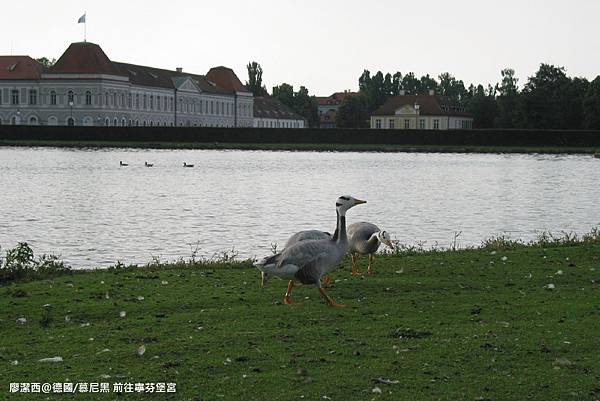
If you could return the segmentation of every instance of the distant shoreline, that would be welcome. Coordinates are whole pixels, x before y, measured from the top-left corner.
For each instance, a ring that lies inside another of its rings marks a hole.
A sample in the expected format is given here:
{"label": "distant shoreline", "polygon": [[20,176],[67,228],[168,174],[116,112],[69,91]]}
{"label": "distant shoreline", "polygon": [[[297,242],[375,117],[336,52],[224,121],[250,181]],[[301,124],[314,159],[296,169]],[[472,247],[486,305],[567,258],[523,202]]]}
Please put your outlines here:
{"label": "distant shoreline", "polygon": [[211,150],[252,150],[275,151],[312,151],[335,152],[374,152],[397,153],[465,153],[496,154],[510,153],[523,154],[584,154],[593,155],[599,153],[600,149],[592,147],[527,146],[491,146],[423,145],[385,144],[348,144],[326,143],[234,143],[212,142],[149,142],[127,141],[78,141],[56,140],[0,140],[0,147],[45,147],[68,148],[126,148],[149,149],[188,149]]}

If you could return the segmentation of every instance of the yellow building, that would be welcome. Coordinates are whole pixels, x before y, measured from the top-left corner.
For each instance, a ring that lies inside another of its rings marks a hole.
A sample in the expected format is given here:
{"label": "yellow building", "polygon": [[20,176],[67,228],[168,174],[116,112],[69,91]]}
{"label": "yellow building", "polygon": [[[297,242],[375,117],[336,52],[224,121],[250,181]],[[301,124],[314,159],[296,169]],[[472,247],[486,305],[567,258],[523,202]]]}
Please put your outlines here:
{"label": "yellow building", "polygon": [[473,125],[473,117],[460,106],[456,105],[450,98],[431,93],[427,95],[405,95],[395,96],[389,99],[371,115],[370,127],[376,129],[410,129],[435,130],[472,129]]}

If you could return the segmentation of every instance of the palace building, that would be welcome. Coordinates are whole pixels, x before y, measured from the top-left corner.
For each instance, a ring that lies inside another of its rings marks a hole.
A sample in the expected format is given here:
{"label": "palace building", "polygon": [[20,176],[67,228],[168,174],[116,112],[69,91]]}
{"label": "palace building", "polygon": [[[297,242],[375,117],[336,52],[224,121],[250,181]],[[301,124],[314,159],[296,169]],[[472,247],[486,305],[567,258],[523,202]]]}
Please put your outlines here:
{"label": "palace building", "polygon": [[435,95],[432,90],[428,95],[402,95],[391,97],[371,115],[370,127],[380,129],[410,129],[433,130],[468,129],[473,128],[473,116],[467,112],[448,97]]}
{"label": "palace building", "polygon": [[0,56],[0,124],[27,125],[100,126],[179,126],[252,127],[254,123],[253,95],[241,82],[232,69],[224,67],[214,67],[205,75],[188,73],[179,68],[173,71],[112,61],[97,44],[86,42],[72,43],[54,65],[47,69],[29,56]]}

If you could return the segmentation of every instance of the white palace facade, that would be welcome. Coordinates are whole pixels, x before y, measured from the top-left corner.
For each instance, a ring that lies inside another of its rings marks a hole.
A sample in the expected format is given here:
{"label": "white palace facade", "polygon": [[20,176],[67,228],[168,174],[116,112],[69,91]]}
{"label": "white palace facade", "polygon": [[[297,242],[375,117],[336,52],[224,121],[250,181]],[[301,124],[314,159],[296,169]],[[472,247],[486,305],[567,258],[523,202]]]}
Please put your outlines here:
{"label": "white palace facade", "polygon": [[187,73],[178,67],[175,71],[111,61],[97,44],[86,42],[72,43],[53,66],[46,68],[28,56],[0,56],[0,124],[24,125],[77,126],[179,126],[250,127],[254,126],[253,96],[230,68],[214,67],[205,75]]}

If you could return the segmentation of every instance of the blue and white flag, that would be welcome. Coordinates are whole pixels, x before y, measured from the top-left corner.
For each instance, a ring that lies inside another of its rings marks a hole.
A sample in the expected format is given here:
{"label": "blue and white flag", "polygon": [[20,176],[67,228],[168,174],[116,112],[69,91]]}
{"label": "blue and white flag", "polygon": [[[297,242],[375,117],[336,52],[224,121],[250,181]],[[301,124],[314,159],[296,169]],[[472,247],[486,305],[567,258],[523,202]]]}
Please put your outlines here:
{"label": "blue and white flag", "polygon": [[85,13],[78,19],[78,23],[85,23],[86,21],[86,13]]}

